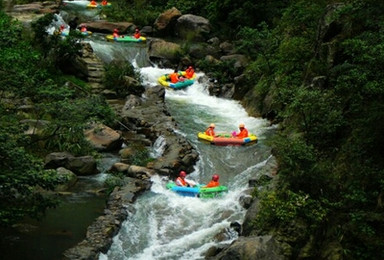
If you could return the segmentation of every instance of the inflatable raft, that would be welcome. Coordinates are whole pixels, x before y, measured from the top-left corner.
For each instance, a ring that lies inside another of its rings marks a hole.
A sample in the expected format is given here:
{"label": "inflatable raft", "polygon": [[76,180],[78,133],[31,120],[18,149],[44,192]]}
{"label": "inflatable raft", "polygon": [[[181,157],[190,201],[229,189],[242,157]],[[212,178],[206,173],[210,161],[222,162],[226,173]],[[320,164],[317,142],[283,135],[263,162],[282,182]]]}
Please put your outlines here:
{"label": "inflatable raft", "polygon": [[182,196],[190,197],[209,198],[213,198],[220,197],[228,191],[228,188],[225,186],[221,186],[209,188],[202,188],[203,185],[197,185],[194,187],[186,187],[178,186],[172,181],[171,181],[167,183],[166,188],[171,190]]}
{"label": "inflatable raft", "polygon": [[[165,74],[159,78],[158,81],[161,85],[167,87],[175,89],[182,89],[187,87],[191,85],[195,82],[196,76],[196,74],[194,74],[192,78],[188,79],[183,80],[185,81],[180,81],[176,83],[171,83],[170,80],[170,74]],[[178,72],[180,76],[185,76],[186,74],[186,72],[184,71],[180,71]]]}
{"label": "inflatable raft", "polygon": [[116,38],[113,37],[113,35],[107,35],[106,38],[108,41],[125,42],[145,42],[146,40],[146,38],[142,36],[139,38],[134,38],[133,36],[125,35],[126,36],[122,35],[120,37]]}
{"label": "inflatable raft", "polygon": [[234,145],[243,145],[256,143],[258,139],[257,136],[253,134],[249,134],[249,136],[245,138],[238,138],[234,137],[229,133],[223,133],[219,134],[215,137],[206,135],[205,133],[199,132],[198,135],[198,139],[202,141],[208,142],[208,143],[221,146]]}
{"label": "inflatable raft", "polygon": [[107,3],[107,5],[95,4],[97,5],[88,4],[86,7],[90,9],[96,8],[100,8],[109,7],[111,6],[111,3]]}

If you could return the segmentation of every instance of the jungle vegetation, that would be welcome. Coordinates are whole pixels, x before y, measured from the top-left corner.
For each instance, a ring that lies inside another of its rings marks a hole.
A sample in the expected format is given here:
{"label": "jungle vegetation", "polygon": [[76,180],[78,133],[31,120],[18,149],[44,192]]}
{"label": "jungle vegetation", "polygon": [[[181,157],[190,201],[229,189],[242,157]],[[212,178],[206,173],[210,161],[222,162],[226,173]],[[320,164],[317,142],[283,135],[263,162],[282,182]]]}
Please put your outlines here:
{"label": "jungle vegetation", "polygon": [[[50,37],[49,41],[42,37],[45,33],[43,28],[52,21],[53,16],[49,15],[33,24],[34,33],[26,32],[21,23],[13,20],[2,11],[0,13],[0,91],[0,226],[10,225],[27,216],[38,218],[42,215],[47,207],[52,207],[56,205],[56,200],[40,190],[52,190],[61,180],[56,176],[56,171],[44,169],[43,164],[44,156],[51,152],[66,151],[76,156],[92,154],[93,150],[84,138],[83,130],[90,121],[109,123],[113,122],[114,116],[111,110],[100,96],[90,94],[87,85],[80,80],[62,73],[58,67],[64,57],[68,58],[77,53],[79,47],[75,40],[71,37],[63,41],[58,37]],[[48,122],[41,130],[39,134],[31,135],[26,133],[30,126],[27,122],[34,122],[37,126],[38,122]]]}
{"label": "jungle vegetation", "polygon": [[[171,0],[166,2],[157,0],[118,0],[119,7],[111,19],[133,21],[139,26],[152,24],[159,13],[174,6],[184,13],[190,13],[207,17],[214,27],[213,31],[222,39],[229,38],[237,43],[238,51],[248,55],[252,61],[245,72],[248,79],[248,93],[242,101],[246,107],[256,107],[280,126],[278,134],[271,144],[279,165],[276,188],[257,194],[261,201],[261,208],[254,220],[254,228],[258,234],[277,233],[282,242],[290,245],[291,259],[323,259],[332,256],[348,259],[384,259],[384,220],[383,216],[384,162],[384,104],[383,100],[384,58],[384,2],[368,0],[291,0],[256,1],[252,0]],[[105,113],[96,113],[107,109],[97,98],[79,95],[62,84],[63,76],[53,65],[56,60],[44,59],[48,55],[37,41],[23,37],[21,26],[0,13],[0,60],[1,122],[0,135],[1,202],[0,223],[7,223],[25,209],[38,211],[46,205],[39,200],[27,200],[23,192],[33,193],[33,189],[36,185],[49,187],[55,183],[54,176],[41,168],[41,161],[35,149],[37,143],[25,136],[19,123],[21,118],[15,102],[6,102],[11,99],[33,98],[34,105],[39,107],[36,118],[47,118],[54,121],[61,134],[57,132],[47,149],[59,144],[67,149],[76,149],[67,136],[69,127],[76,137],[88,117],[93,116],[106,121]],[[77,106],[68,101],[85,100],[101,110],[81,108],[82,113],[76,114]],[[57,42],[48,42],[52,49],[64,47]],[[262,101],[266,98],[272,100],[268,107]],[[325,35],[321,29],[326,28],[329,33]],[[17,201],[10,205],[3,201]],[[39,69],[31,64],[39,64]]]}

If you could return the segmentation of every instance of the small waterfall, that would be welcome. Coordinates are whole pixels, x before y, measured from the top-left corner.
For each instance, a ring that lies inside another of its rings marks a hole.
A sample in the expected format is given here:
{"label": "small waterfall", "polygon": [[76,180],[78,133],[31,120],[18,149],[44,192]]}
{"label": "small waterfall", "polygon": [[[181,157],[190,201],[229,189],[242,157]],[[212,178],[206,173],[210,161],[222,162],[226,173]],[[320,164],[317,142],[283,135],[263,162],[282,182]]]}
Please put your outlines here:
{"label": "small waterfall", "polygon": [[156,158],[160,157],[163,153],[166,147],[166,145],[165,138],[163,136],[159,136],[155,142],[154,142],[151,152],[150,150],[150,155],[152,158]]}
{"label": "small waterfall", "polygon": [[[230,228],[232,222],[242,223],[246,211],[239,203],[240,198],[248,188],[248,181],[253,178],[257,178],[270,157],[270,149],[263,144],[264,136],[271,131],[268,121],[258,118],[249,117],[242,106],[236,101],[209,96],[207,89],[207,82],[196,82],[190,87],[183,90],[166,90],[166,102],[171,114],[178,123],[179,127],[175,132],[186,137],[199,153],[200,159],[192,172],[187,177],[201,184],[207,183],[214,173],[220,174],[220,184],[228,186],[229,192],[222,198],[206,200],[197,198],[182,197],[166,189],[165,185],[168,180],[164,177],[156,176],[152,177],[152,186],[151,190],[138,198],[134,205],[135,213],[131,213],[124,223],[118,235],[114,238],[113,243],[108,253],[100,255],[100,260],[113,259],[151,259],[155,260],[190,259],[195,260],[204,259],[204,254],[210,247],[230,243],[237,238],[237,233]],[[215,122],[217,130],[228,132],[237,129],[239,123],[244,122],[249,131],[258,135],[260,140],[258,144],[238,147],[234,146],[222,147],[201,143],[197,138],[197,132],[204,130],[211,122]],[[153,67],[144,67],[139,69],[145,85],[150,87],[157,85],[157,78],[165,73],[169,73],[173,69],[161,69]],[[152,154],[156,157],[164,147],[160,137],[154,145]],[[224,240],[217,238],[226,236]]]}

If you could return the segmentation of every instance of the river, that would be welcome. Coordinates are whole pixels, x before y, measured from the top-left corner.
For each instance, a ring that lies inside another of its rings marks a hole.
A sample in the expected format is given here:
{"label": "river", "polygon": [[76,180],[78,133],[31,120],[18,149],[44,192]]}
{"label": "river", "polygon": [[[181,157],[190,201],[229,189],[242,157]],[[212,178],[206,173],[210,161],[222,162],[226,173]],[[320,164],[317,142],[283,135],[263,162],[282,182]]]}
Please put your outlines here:
{"label": "river", "polygon": [[[100,255],[100,260],[112,260],[131,259],[139,260],[204,259],[204,255],[210,247],[231,243],[239,235],[230,227],[231,223],[242,223],[246,211],[240,204],[239,199],[248,188],[248,180],[257,178],[265,164],[272,156],[266,142],[276,129],[266,120],[249,116],[239,102],[232,100],[210,96],[207,89],[207,82],[197,82],[183,90],[176,91],[167,89],[165,97],[167,108],[179,127],[174,132],[186,137],[199,153],[199,159],[193,171],[188,173],[189,178],[203,184],[208,182],[213,174],[219,174],[221,184],[227,186],[229,191],[224,197],[213,199],[203,199],[179,196],[164,187],[168,180],[163,176],[153,176],[151,190],[139,196],[134,205],[135,211],[129,214],[123,224],[119,233],[114,237],[112,246],[108,252]],[[149,87],[156,86],[158,77],[174,70],[170,68],[158,68],[148,62],[145,44],[107,42],[101,34],[96,33],[86,39],[92,46],[96,55],[106,63],[121,57],[132,63],[142,76],[144,86]],[[197,132],[205,130],[210,123],[216,123],[216,132],[231,132],[237,130],[239,123],[244,123],[250,132],[258,136],[257,144],[245,146],[215,146],[200,142],[197,138]],[[58,252],[81,239],[81,234],[85,234],[85,227],[75,227],[79,234],[66,245],[64,241],[45,236],[39,241],[35,238],[29,247],[43,248],[35,254],[41,255],[25,259],[55,259]],[[84,8],[88,1],[75,1],[67,5],[63,15],[71,10],[80,14],[92,16],[92,13]],[[68,212],[68,220],[76,207],[72,200],[63,210],[49,212],[54,216],[45,218],[52,222],[58,221],[64,212]],[[151,147],[153,155],[161,153],[162,145]],[[87,224],[99,213],[95,213],[88,215]],[[224,231],[226,237],[224,241],[216,237]],[[18,246],[15,250],[28,250],[28,247]],[[203,79],[204,72],[197,72],[198,77]],[[47,250],[57,252],[45,256]],[[64,239],[68,239],[66,234],[61,234]],[[108,159],[107,164],[112,162]]]}
{"label": "river", "polygon": [[[265,164],[271,156],[270,149],[265,143],[276,128],[265,119],[250,117],[238,101],[210,96],[207,89],[208,82],[196,82],[190,87],[183,90],[177,90],[167,89],[165,99],[168,110],[179,126],[174,132],[186,137],[199,153],[200,159],[197,163],[193,172],[188,173],[188,177],[200,183],[207,183],[215,172],[220,175],[220,184],[228,186],[229,191],[227,195],[218,199],[203,200],[198,198],[181,197],[166,189],[165,185],[168,180],[164,177],[158,176],[153,177],[151,190],[140,196],[134,204],[135,212],[129,214],[120,231],[114,238],[112,246],[107,253],[100,256],[100,260],[112,260],[130,259],[135,260],[204,259],[204,254],[210,247],[230,243],[237,238],[237,233],[230,228],[230,224],[235,222],[242,223],[246,211],[240,204],[239,199],[248,188],[248,180],[257,178]],[[141,74],[144,86],[151,87],[158,85],[157,80],[162,74],[172,72],[173,68],[158,68],[149,64],[147,60],[145,44],[108,43],[98,36],[87,38],[95,52],[104,62],[108,63],[115,57],[123,57],[127,62],[131,62]],[[246,146],[215,146],[200,142],[197,138],[197,132],[205,130],[210,123],[216,123],[216,132],[231,132],[237,130],[239,123],[244,123],[250,132],[256,134],[259,140],[257,144]],[[224,242],[215,238],[224,230],[227,238]],[[197,72],[198,78],[204,78],[204,72]]]}
{"label": "river", "polygon": [[[248,181],[258,177],[261,170],[270,157],[270,149],[265,143],[268,138],[274,131],[275,127],[270,125],[266,120],[249,116],[241,105],[237,101],[210,96],[207,89],[207,82],[195,82],[191,87],[181,90],[167,89],[165,99],[169,112],[178,124],[178,128],[174,129],[176,133],[186,137],[199,153],[200,159],[196,165],[194,171],[189,173],[188,177],[199,183],[207,183],[214,173],[220,174],[220,184],[228,186],[229,190],[227,195],[218,199],[203,200],[198,198],[181,197],[166,189],[165,185],[168,179],[160,176],[153,177],[151,190],[140,196],[134,204],[135,213],[128,216],[108,253],[100,255],[100,260],[113,259],[157,260],[164,259],[204,259],[205,252],[214,245],[227,244],[237,238],[237,233],[229,227],[232,222],[242,223],[246,211],[239,203],[240,198],[248,188]],[[205,130],[210,123],[216,123],[216,132],[231,132],[237,129],[240,122],[245,124],[249,131],[256,134],[259,139],[257,144],[246,146],[215,146],[200,142],[197,138],[197,132]],[[152,66],[137,66],[144,59],[139,55],[132,60],[126,59],[134,64],[141,75],[145,86],[152,87],[158,85],[157,80],[162,74],[172,72],[171,68],[159,68]],[[125,52],[134,52],[141,53],[141,47],[132,44],[124,48],[121,44],[117,46],[104,45],[97,40],[90,38],[90,43],[99,57],[104,57],[106,52],[110,52],[110,48],[122,52],[119,57],[134,57]],[[214,238],[225,229],[227,240],[223,242]],[[201,78],[205,73],[199,72],[197,76]]]}

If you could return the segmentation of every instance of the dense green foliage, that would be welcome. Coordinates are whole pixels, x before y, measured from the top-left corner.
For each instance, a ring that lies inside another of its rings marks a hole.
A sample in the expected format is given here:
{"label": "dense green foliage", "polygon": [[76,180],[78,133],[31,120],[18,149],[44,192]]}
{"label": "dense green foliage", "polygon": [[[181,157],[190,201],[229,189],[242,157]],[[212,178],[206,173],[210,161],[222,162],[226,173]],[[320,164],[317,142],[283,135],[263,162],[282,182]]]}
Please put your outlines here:
{"label": "dense green foliage", "polygon": [[106,70],[105,77],[103,82],[105,87],[109,89],[114,90],[120,96],[125,96],[129,94],[126,85],[124,77],[128,76],[135,79],[140,79],[140,73],[136,72],[133,66],[129,63],[125,61],[118,61],[116,60],[106,65]]}
{"label": "dense green foliage", "polygon": [[[281,17],[276,16],[273,24],[242,28],[239,34],[244,38],[239,44],[240,50],[254,58],[247,72],[250,82],[256,82],[256,86],[251,90],[251,96],[274,97],[269,107],[274,110],[281,129],[273,142],[274,150],[279,162],[279,179],[277,191],[263,193],[260,213],[255,220],[255,226],[262,232],[274,230],[287,236],[281,239],[293,246],[292,258],[302,255],[301,248],[311,243],[311,258],[320,259],[331,242],[340,255],[349,259],[380,259],[384,257],[383,236],[384,220],[379,218],[384,212],[382,202],[384,177],[383,156],[384,131],[382,120],[384,116],[383,103],[384,92],[382,67],[384,55],[382,14],[375,11],[384,7],[373,1],[338,1],[343,3],[327,9],[333,1],[293,1],[284,10]],[[302,220],[308,226],[306,239],[289,240],[289,225]],[[259,109],[263,109],[262,104],[258,104]]]}
{"label": "dense green foliage", "polygon": [[262,1],[242,0],[241,1],[235,0],[218,1],[204,0],[172,0],[168,1],[152,0],[118,0],[110,9],[103,10],[110,21],[130,21],[140,27],[146,25],[152,25],[160,13],[168,9],[175,7],[183,14],[192,14],[202,16],[209,19],[214,29],[213,31],[219,35],[227,35],[228,38],[236,37],[236,31],[245,26],[255,26],[264,21],[270,23],[276,13],[280,13],[283,7],[287,6],[289,1],[284,0]]}
{"label": "dense green foliage", "polygon": [[[213,26],[213,30],[222,40],[229,39],[235,40],[239,52],[247,55],[252,61],[245,72],[250,86],[244,101],[247,106],[252,106],[273,116],[273,120],[280,123],[280,130],[273,142],[274,152],[279,162],[278,189],[261,195],[261,213],[255,217],[255,226],[261,233],[273,231],[280,236],[280,240],[292,245],[292,251],[286,253],[294,259],[300,256],[315,259],[325,258],[324,252],[336,252],[333,257],[344,257],[350,259],[384,259],[384,239],[383,235],[384,221],[381,217],[384,212],[382,203],[384,178],[383,155],[384,129],[383,116],[383,46],[384,16],[382,12],[383,4],[376,1],[346,0],[337,2],[324,0],[316,1],[301,0],[289,1],[251,1],[247,0],[205,1],[172,0],[168,1],[133,1],[134,5],[145,3],[146,9],[161,12],[172,7],[179,9],[183,14],[190,13],[208,18]],[[231,64],[210,64],[201,60],[197,65],[205,71],[210,71],[212,77],[223,75],[229,81],[242,71],[233,70]],[[301,222],[307,227],[298,239],[290,237],[291,227]],[[129,11],[134,22],[133,13],[142,11],[138,9]],[[308,252],[303,253],[301,248],[306,248]],[[271,102],[261,102],[266,98]]]}
{"label": "dense green foliage", "polygon": [[[78,47],[71,36],[64,40],[54,36],[42,39],[46,36],[44,28],[52,19],[51,14],[40,20],[33,26],[35,30],[34,34],[37,38],[29,37],[20,24],[0,11],[0,65],[0,193],[0,225],[9,225],[19,220],[25,216],[38,217],[43,214],[45,209],[55,205],[54,199],[43,194],[49,194],[41,191],[53,189],[59,182],[55,171],[44,169],[43,160],[45,155],[50,152],[66,151],[76,155],[85,155],[93,151],[84,138],[83,129],[89,121],[113,122],[113,114],[102,98],[88,94],[88,90],[85,84],[64,75],[57,68],[62,61],[62,57],[69,57],[78,51]],[[35,129],[35,134],[25,134],[31,126],[24,121],[27,120],[43,127]]]}

